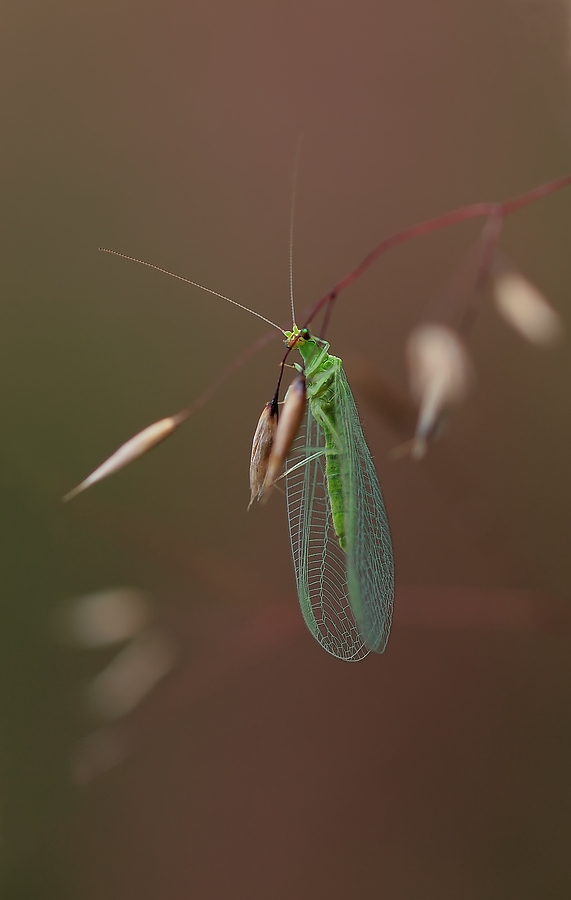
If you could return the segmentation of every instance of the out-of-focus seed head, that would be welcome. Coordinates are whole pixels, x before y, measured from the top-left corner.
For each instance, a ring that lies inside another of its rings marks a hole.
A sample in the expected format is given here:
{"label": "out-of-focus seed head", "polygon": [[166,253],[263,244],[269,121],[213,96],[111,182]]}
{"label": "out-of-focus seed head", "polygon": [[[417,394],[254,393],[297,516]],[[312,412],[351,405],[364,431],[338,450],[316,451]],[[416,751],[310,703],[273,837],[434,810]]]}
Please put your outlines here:
{"label": "out-of-focus seed head", "polygon": [[507,262],[500,261],[492,274],[493,295],[498,312],[522,337],[537,345],[544,346],[553,346],[561,340],[564,330],[562,319],[536,286]]}
{"label": "out-of-focus seed head", "polygon": [[108,665],[90,683],[86,691],[88,704],[92,711],[104,719],[111,720],[124,716],[139,704],[150,691],[174,667],[178,657],[178,650],[171,636],[155,628],[148,628],[130,641]]}
{"label": "out-of-focus seed head", "polygon": [[269,401],[264,408],[260,416],[253,438],[249,474],[251,495],[248,510],[255,500],[259,500],[263,494],[265,480],[271,451],[278,423],[278,406]]}
{"label": "out-of-focus seed head", "polygon": [[305,376],[300,373],[296,377],[288,389],[284,402],[270,455],[268,462],[267,471],[262,489],[262,494],[266,494],[278,478],[302,422],[306,407],[306,383]]}
{"label": "out-of-focus seed head", "polygon": [[437,433],[443,418],[449,408],[462,402],[468,394],[474,382],[474,374],[472,364],[465,346],[458,334],[448,327],[437,323],[425,323],[413,330],[408,338],[406,349],[411,394],[418,403],[420,408],[411,453],[416,460],[425,456],[428,441]]}
{"label": "out-of-focus seed head", "polygon": [[65,503],[94,484],[119,470],[147,452],[171,434],[176,428],[179,423],[176,417],[167,417],[152,424],[127,441],[83,481],[69,492],[62,498]]}
{"label": "out-of-focus seed head", "polygon": [[64,642],[85,648],[103,647],[128,640],[140,632],[149,624],[152,614],[150,603],[146,594],[138,589],[126,587],[117,587],[80,596],[69,601],[57,611],[54,621],[54,629],[57,637]]}

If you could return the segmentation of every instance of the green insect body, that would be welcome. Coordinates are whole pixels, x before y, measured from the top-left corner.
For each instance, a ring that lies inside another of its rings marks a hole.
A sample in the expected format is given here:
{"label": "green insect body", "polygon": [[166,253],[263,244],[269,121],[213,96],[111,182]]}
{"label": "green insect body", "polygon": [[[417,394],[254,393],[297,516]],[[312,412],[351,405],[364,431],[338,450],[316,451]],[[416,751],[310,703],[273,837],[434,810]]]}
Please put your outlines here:
{"label": "green insect body", "polygon": [[327,453],[326,458],[326,475],[334,528],[341,548],[346,551],[346,538],[344,508],[342,489],[342,482],[339,457],[336,451],[336,445],[331,431],[324,423],[320,422],[324,432]]}
{"label": "green insect body", "polygon": [[339,456],[339,441],[337,437],[334,384],[337,371],[342,365],[341,359],[328,353],[329,344],[322,343],[321,348],[314,339],[307,339],[296,345],[304,361],[308,400],[311,405],[313,414],[323,431],[326,451],[325,466],[328,490],[334,527],[341,549],[346,550],[346,537],[342,481]]}
{"label": "green insect body", "polygon": [[304,362],[308,404],[305,424],[289,455],[286,485],[291,544],[301,610],[310,631],[327,651],[344,660],[360,660],[371,650],[383,653],[389,636],[394,588],[394,574],[390,534],[377,474],[362,430],[356,405],[339,358],[329,354],[329,344],[296,328],[287,335],[289,346],[298,348]]}

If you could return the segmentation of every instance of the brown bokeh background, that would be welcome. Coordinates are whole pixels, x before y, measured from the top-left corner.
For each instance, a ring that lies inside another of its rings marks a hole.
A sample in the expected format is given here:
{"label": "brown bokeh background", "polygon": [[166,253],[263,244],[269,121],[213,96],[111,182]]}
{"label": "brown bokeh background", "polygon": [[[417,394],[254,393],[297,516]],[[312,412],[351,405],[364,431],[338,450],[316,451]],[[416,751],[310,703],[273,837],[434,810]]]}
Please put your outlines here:
{"label": "brown bokeh background", "polygon": [[[0,551],[2,561],[1,640],[0,842],[5,898],[349,898],[567,898],[571,890],[570,644],[564,627],[540,610],[556,598],[564,616],[569,589],[570,429],[568,345],[548,354],[525,345],[484,306],[471,344],[480,388],[423,465],[389,461],[388,453],[399,439],[357,389],[364,362],[404,391],[403,343],[479,233],[475,222],[407,245],[383,259],[339,300],[330,333],[333,349],[347,361],[385,494],[395,545],[398,605],[413,589],[430,588],[428,614],[396,623],[387,654],[351,667],[330,658],[284,615],[248,643],[246,623],[277,603],[297,614],[283,499],[246,514],[249,442],[260,411],[274,388],[279,350],[273,343],[234,376],[214,401],[157,451],[64,509],[58,499],[134,431],[192,401],[233,355],[263,332],[263,323],[163,276],[96,252],[103,245],[156,263],[220,290],[280,321],[288,321],[288,215],[296,136],[304,132],[295,221],[295,291],[300,309],[317,298],[384,236],[408,224],[475,200],[504,199],[571,170],[566,8],[493,0],[325,3],[318,0],[73,3],[6,2],[0,15],[2,239]],[[82,688],[109,657],[71,652],[52,641],[53,612],[64,599],[116,584],[131,584],[152,592],[160,618],[176,632],[185,660],[130,719],[130,756],[80,788],[71,777],[77,747],[94,726],[82,704]],[[571,194],[562,192],[508,220],[502,245],[569,320]],[[438,612],[439,588],[477,588],[488,611],[496,588],[536,592],[539,614],[522,629],[508,622],[448,621]]]}

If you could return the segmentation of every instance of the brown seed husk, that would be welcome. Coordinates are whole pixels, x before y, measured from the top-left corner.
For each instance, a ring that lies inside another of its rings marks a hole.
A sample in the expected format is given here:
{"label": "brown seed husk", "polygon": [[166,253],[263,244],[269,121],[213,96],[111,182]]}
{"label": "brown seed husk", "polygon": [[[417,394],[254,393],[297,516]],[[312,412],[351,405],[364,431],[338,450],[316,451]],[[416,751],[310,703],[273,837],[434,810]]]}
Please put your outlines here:
{"label": "brown seed husk", "polygon": [[306,406],[306,383],[305,376],[300,373],[289,387],[280,416],[267,467],[267,471],[262,489],[262,494],[266,493],[273,485],[279,476],[302,421]]}
{"label": "brown seed husk", "polygon": [[278,423],[278,406],[270,401],[264,408],[260,416],[253,438],[250,465],[250,484],[251,496],[248,510],[253,502],[260,499],[262,495],[271,451]]}
{"label": "brown seed husk", "polygon": [[176,417],[168,417],[152,424],[130,439],[120,447],[103,463],[83,481],[69,492],[62,498],[65,503],[92,485],[114,473],[147,452],[171,434],[179,424]]}

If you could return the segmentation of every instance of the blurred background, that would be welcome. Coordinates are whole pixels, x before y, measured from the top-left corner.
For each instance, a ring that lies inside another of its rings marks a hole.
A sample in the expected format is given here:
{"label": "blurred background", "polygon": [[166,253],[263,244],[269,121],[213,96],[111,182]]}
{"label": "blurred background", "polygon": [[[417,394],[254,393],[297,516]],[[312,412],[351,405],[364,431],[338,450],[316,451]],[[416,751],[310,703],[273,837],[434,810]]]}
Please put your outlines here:
{"label": "blurred background", "polygon": [[[339,299],[330,330],[331,349],[345,360],[384,491],[394,542],[397,577],[395,627],[385,655],[347,666],[324,653],[302,625],[296,598],[283,497],[247,513],[250,442],[260,411],[273,392],[281,350],[275,341],[233,376],[210,404],[153,453],[64,507],[59,498],[133,433],[192,402],[234,356],[263,333],[266,326],[227,304],[142,267],[96,252],[101,245],[150,261],[221,291],[285,324],[288,319],[288,236],[293,160],[299,132],[304,134],[297,191],[293,262],[298,309],[316,300],[385,236],[414,222],[474,201],[505,199],[570,171],[569,15],[566,5],[491,0],[379,2],[118,0],[84,3],[11,0],[0,11],[2,242],[0,509],[0,858],[2,898],[349,898],[567,898],[571,890],[571,717],[569,711],[570,354],[567,343],[550,353],[526,344],[484,303],[470,344],[479,387],[422,464],[389,459],[391,449],[412,435],[395,431],[374,401],[376,378],[406,395],[405,341],[477,239],[482,223],[472,222],[405,245],[383,258]],[[562,191],[507,220],[501,246],[570,321],[571,193]]]}

